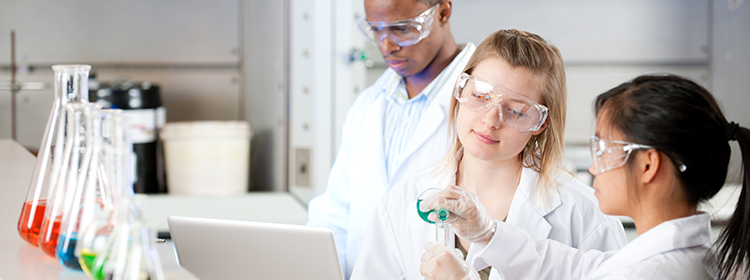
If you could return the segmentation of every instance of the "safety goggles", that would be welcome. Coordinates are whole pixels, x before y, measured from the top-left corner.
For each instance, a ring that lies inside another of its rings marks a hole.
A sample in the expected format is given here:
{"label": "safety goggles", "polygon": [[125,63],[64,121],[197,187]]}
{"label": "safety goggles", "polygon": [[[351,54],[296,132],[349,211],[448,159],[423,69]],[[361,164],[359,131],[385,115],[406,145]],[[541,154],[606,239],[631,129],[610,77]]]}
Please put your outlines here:
{"label": "safety goggles", "polygon": [[548,114],[548,108],[524,96],[504,87],[478,77],[470,75],[466,73],[462,73],[459,77],[454,89],[454,96],[462,106],[470,111],[478,113],[485,113],[493,107],[497,106],[500,120],[506,125],[520,131],[538,131],[544,123]]}
{"label": "safety goggles", "polygon": [[387,22],[373,22],[367,21],[364,15],[360,16],[356,21],[363,34],[374,44],[381,46],[383,40],[387,38],[391,42],[401,47],[410,46],[416,44],[429,35],[433,25],[435,12],[440,4],[439,3],[426,10],[415,18],[397,21]]}
{"label": "safety goggles", "polygon": [[596,136],[590,136],[590,146],[594,170],[597,173],[593,175],[598,175],[609,170],[617,168],[625,164],[632,152],[632,151],[640,149],[651,149],[655,147],[622,141],[601,139]]}

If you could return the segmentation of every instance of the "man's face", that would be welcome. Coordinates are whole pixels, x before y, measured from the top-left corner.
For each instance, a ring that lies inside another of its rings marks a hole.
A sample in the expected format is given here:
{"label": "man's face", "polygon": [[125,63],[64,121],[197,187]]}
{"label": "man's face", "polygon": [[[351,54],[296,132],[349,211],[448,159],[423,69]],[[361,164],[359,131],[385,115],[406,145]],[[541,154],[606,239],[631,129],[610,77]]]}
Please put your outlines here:
{"label": "man's face", "polygon": [[[425,38],[415,45],[401,47],[384,37],[381,42],[375,42],[379,45],[379,49],[389,67],[405,78],[422,72],[433,60],[437,55],[442,37],[443,24],[438,20],[440,12],[444,9],[444,5],[440,5],[433,16],[434,20],[431,33]],[[415,18],[431,7],[426,5],[415,0],[365,0],[366,20],[372,22],[388,22],[404,20]]]}

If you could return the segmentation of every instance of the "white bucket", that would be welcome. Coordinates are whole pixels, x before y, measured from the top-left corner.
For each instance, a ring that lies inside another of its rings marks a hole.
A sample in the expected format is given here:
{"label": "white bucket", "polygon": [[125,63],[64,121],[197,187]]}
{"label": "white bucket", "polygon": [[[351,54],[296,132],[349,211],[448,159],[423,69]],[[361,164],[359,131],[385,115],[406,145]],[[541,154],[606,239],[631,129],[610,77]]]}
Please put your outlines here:
{"label": "white bucket", "polygon": [[198,122],[185,122],[167,123],[160,132],[160,136],[164,144],[165,161],[168,189],[169,194],[178,194],[217,196],[247,193],[248,187],[249,159],[250,140],[252,136],[249,123],[245,121],[200,121]]}

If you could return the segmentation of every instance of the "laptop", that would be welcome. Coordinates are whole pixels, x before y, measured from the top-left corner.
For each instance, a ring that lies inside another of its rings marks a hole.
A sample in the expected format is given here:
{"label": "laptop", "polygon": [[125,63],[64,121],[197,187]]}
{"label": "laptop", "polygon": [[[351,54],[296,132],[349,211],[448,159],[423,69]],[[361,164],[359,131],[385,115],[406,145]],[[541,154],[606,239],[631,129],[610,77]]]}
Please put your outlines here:
{"label": "laptop", "polygon": [[168,220],[169,231],[176,251],[178,263],[193,274],[203,280],[218,279],[324,279],[343,280],[333,237],[333,233],[330,229],[322,227],[243,221],[170,216]]}

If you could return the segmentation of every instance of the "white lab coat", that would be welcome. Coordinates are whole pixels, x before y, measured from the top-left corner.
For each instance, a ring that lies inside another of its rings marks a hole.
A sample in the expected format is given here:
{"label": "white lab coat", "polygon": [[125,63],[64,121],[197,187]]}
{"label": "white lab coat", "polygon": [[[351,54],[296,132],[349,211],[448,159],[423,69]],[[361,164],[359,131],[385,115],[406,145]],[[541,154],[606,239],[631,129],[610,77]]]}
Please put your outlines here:
{"label": "white lab coat", "polygon": [[329,227],[333,230],[338,253],[345,279],[350,276],[360,248],[372,212],[376,204],[391,186],[406,176],[432,165],[442,157],[447,149],[447,116],[455,82],[476,48],[472,43],[466,43],[459,55],[442,71],[450,71],[446,81],[438,90],[437,95],[428,106],[419,121],[418,127],[409,143],[400,165],[396,167],[393,177],[389,182],[386,174],[383,132],[387,92],[385,83],[396,73],[390,68],[371,86],[358,96],[348,112],[342,131],[342,140],[335,162],[330,171],[326,192],[310,201],[308,207],[308,225]]}
{"label": "white lab coat", "polygon": [[[602,214],[598,208],[592,189],[577,180],[567,173],[561,172],[555,179],[561,186],[549,191],[546,205],[540,205],[536,189],[539,173],[527,168],[523,168],[519,185],[512,201],[506,222],[524,229],[535,240],[550,238],[568,245],[584,249],[615,250],[623,247],[627,241],[621,222],[617,219]],[[397,185],[387,193],[376,209],[364,240],[358,260],[351,279],[423,279],[419,271],[421,257],[425,251],[424,246],[426,242],[435,240],[435,226],[425,222],[417,215],[416,200],[421,192],[430,187],[443,187],[449,184],[455,184],[455,172],[448,176],[430,174],[434,168],[430,168],[413,175]],[[501,279],[493,267],[489,279]],[[469,255],[478,250],[475,246],[470,246]],[[516,253],[508,251],[506,256],[511,257]]]}
{"label": "white lab coat", "polygon": [[475,268],[491,265],[508,279],[588,279],[592,280],[637,279],[711,279],[705,265],[713,266],[712,258],[703,259],[711,251],[710,226],[709,214],[703,213],[687,217],[666,221],[642,234],[619,251],[602,252],[594,250],[588,252],[576,249],[552,240],[533,241],[522,229],[506,223],[498,222],[494,237],[485,248],[476,252],[473,256],[469,256]]}

